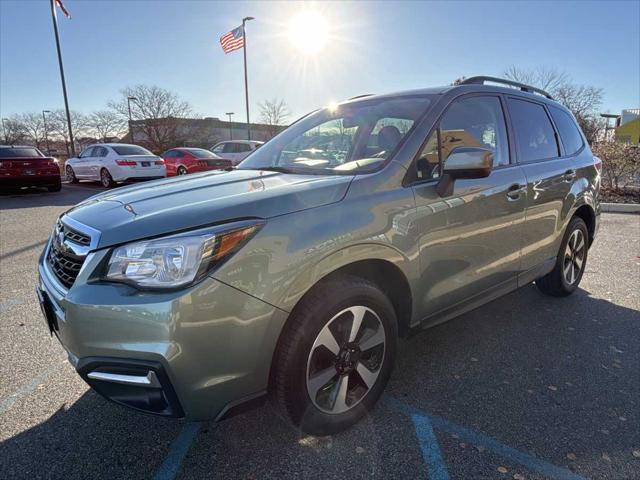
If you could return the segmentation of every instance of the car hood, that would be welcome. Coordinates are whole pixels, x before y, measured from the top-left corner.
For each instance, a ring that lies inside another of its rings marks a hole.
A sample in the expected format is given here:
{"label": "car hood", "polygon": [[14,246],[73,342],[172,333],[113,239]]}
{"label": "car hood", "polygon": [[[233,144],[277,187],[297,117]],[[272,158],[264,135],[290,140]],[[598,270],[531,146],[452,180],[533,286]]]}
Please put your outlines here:
{"label": "car hood", "polygon": [[120,188],[94,196],[77,205],[66,213],[71,218],[101,232],[98,248],[106,247],[120,243],[241,219],[254,218],[264,219],[337,202],[343,199],[353,176],[327,176],[286,174],[266,171],[246,170],[236,170],[229,172],[216,171],[177,177]]}

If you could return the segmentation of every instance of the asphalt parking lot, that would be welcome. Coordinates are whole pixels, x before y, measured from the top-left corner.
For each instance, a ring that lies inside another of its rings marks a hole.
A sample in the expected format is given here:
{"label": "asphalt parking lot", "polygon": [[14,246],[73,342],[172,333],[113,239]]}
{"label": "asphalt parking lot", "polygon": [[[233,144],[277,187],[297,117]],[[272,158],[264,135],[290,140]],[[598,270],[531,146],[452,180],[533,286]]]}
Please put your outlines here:
{"label": "asphalt parking lot", "polygon": [[603,214],[599,237],[592,249],[580,290],[570,298],[560,299],[543,296],[531,285],[456,319],[403,341],[395,371],[382,402],[360,425],[335,437],[313,438],[294,430],[269,405],[223,422],[198,424],[146,416],[112,404],[90,391],[67,362],[62,347],[48,333],[35,298],[36,262],[56,217],[72,205],[101,190],[97,184],[65,185],[60,193],[33,192],[0,196],[0,467],[0,478],[320,478],[539,479],[640,479],[640,215]]}

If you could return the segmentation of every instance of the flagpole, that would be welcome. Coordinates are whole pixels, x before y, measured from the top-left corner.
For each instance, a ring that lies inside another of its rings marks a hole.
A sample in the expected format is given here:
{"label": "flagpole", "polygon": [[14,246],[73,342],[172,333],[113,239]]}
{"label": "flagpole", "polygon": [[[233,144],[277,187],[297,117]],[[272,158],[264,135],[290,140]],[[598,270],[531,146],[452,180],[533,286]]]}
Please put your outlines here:
{"label": "flagpole", "polygon": [[250,115],[249,117],[249,101],[248,86],[247,63],[247,43],[246,30],[245,26],[246,22],[254,19],[254,17],[246,17],[242,19],[243,41],[244,68],[245,94],[246,111],[247,123],[247,128],[248,140],[251,140]]}
{"label": "flagpole", "polygon": [[70,110],[69,109],[67,92],[60,45],[55,6],[55,0],[50,0],[51,11],[56,43],[60,73],[62,85],[65,106],[71,151],[74,158],[76,154],[71,122]]}

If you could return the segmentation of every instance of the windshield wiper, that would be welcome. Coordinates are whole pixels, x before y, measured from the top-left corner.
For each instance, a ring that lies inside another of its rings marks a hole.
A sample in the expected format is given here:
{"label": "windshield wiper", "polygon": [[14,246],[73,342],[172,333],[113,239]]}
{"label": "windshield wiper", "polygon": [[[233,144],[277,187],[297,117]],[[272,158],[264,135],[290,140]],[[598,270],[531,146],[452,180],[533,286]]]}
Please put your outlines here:
{"label": "windshield wiper", "polygon": [[251,170],[257,170],[270,171],[282,173],[296,173],[295,171],[289,168],[281,166],[264,166],[266,167],[261,167],[251,168]]}

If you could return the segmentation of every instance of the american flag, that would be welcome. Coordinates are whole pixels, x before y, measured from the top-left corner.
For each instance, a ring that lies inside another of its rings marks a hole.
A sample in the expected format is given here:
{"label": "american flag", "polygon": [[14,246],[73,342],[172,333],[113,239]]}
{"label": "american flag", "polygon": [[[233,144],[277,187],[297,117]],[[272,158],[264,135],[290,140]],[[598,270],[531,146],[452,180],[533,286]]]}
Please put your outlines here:
{"label": "american flag", "polygon": [[243,48],[244,44],[244,38],[242,25],[223,35],[220,39],[220,42],[224,52],[227,53]]}
{"label": "american flag", "polygon": [[63,0],[55,0],[55,2],[56,6],[60,8],[65,17],[70,18],[72,17],[65,7],[62,1]]}

